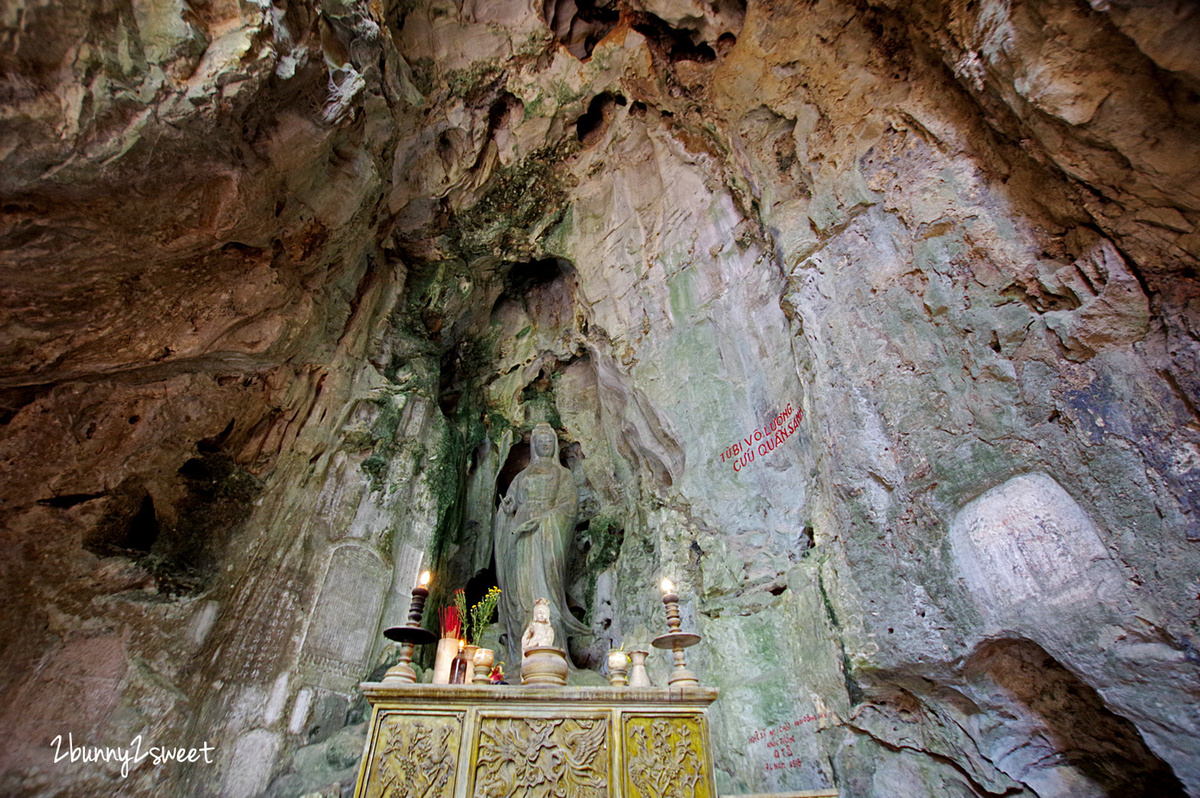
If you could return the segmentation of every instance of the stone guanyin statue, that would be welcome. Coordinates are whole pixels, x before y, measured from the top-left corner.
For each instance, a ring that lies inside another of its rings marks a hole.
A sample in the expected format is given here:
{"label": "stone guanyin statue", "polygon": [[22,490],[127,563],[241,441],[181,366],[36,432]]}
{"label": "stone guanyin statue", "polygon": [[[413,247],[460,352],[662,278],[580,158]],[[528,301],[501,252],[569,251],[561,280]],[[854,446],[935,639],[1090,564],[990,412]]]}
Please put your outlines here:
{"label": "stone guanyin statue", "polygon": [[565,583],[568,550],[573,536],[577,516],[578,494],[572,473],[558,461],[558,437],[550,424],[543,422],[534,426],[530,441],[530,464],[514,478],[496,513],[494,529],[494,550],[498,583],[501,590],[499,613],[507,638],[510,661],[517,662],[522,654],[521,639],[524,623],[533,615],[537,599],[546,597],[550,625],[555,643],[566,651],[568,637],[589,634],[590,630],[570,614],[567,604]]}

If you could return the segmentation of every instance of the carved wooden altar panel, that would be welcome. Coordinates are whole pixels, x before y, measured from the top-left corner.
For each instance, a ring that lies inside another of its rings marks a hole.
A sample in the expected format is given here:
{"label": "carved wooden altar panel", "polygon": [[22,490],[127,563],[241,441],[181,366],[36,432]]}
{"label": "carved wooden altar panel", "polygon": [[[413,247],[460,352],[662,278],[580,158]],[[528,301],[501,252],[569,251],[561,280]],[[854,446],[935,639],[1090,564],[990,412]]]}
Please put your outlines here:
{"label": "carved wooden altar panel", "polygon": [[474,760],[472,798],[511,798],[516,795],[534,798],[607,798],[609,791],[608,777],[611,771],[610,716],[604,715],[589,717],[481,717]]}
{"label": "carved wooden altar panel", "polygon": [[356,798],[715,798],[706,708],[719,694],[714,688],[670,688],[627,689],[588,687],[548,688],[363,684],[363,691],[373,706],[371,728],[357,785]]}
{"label": "carved wooden altar panel", "polygon": [[625,716],[624,721],[624,785],[626,798],[711,798],[714,794],[710,778],[711,755],[708,749],[708,735],[704,715]]}
{"label": "carved wooden altar panel", "polygon": [[463,716],[462,712],[448,714],[384,711],[377,714],[364,759],[371,769],[362,786],[367,789],[359,793],[365,798],[453,798],[456,792]]}

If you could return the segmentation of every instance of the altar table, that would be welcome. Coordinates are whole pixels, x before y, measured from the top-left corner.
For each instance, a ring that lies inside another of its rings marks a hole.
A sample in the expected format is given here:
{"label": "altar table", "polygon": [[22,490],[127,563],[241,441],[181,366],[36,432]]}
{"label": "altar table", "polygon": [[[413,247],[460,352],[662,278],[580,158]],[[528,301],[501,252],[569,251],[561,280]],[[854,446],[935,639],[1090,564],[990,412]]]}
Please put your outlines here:
{"label": "altar table", "polygon": [[355,798],[715,798],[707,707],[718,697],[718,689],[705,687],[672,688],[540,687],[363,683],[362,689],[372,706],[370,730],[356,788]]}

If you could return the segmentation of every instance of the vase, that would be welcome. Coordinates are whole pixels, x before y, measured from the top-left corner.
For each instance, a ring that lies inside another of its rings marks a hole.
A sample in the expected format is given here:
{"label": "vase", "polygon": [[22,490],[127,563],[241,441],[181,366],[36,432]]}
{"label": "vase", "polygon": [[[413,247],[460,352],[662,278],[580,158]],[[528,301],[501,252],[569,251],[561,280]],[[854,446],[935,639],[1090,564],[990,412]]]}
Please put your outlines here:
{"label": "vase", "polygon": [[474,684],[488,684],[490,675],[494,662],[494,650],[479,647],[474,656]]}
{"label": "vase", "polygon": [[551,647],[532,647],[526,650],[521,663],[521,683],[526,686],[541,687],[565,686],[568,670],[565,653],[562,649]]}
{"label": "vase", "polygon": [[432,684],[445,685],[450,683],[450,675],[453,662],[459,651],[459,641],[455,638],[446,637],[439,639],[436,650]]}
{"label": "vase", "polygon": [[610,651],[608,655],[608,665],[610,677],[610,683],[615,687],[623,687],[628,685],[627,671],[629,663],[629,656],[623,651]]}
{"label": "vase", "polygon": [[630,663],[629,670],[629,687],[634,688],[653,687],[644,663],[649,652],[645,651],[636,650],[629,652]]}

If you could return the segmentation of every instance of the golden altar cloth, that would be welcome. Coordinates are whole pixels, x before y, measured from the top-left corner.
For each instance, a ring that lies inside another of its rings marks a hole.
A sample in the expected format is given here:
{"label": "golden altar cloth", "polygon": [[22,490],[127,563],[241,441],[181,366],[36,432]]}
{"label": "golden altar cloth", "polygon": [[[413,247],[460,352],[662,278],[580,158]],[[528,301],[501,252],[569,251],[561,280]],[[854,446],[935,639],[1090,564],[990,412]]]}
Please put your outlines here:
{"label": "golden altar cloth", "polygon": [[645,688],[389,685],[365,682],[361,687],[373,707],[368,739],[356,787],[355,798],[715,798],[707,708],[719,696],[716,688]]}

